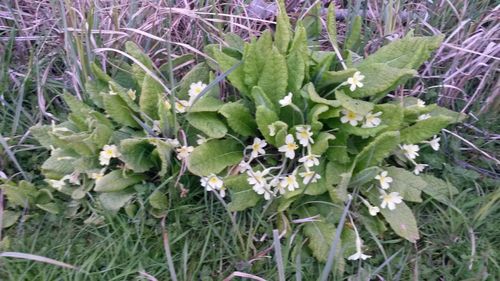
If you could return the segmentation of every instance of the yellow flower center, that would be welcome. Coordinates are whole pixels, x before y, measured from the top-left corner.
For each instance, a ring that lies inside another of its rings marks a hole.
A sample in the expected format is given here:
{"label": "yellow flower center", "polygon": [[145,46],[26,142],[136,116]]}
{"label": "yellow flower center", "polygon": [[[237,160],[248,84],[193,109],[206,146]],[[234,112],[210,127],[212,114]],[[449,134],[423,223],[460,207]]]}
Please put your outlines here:
{"label": "yellow flower center", "polygon": [[356,113],[355,113],[351,111],[349,111],[347,115],[347,118],[351,120],[355,120],[356,116]]}
{"label": "yellow flower center", "polygon": [[211,177],[209,181],[211,185],[212,184],[216,184],[218,181],[219,180],[215,177]]}
{"label": "yellow flower center", "polygon": [[294,150],[298,148],[298,146],[294,143],[289,143],[288,145],[287,143],[287,148],[290,150]]}
{"label": "yellow flower center", "polygon": [[300,136],[303,138],[308,138],[309,137],[309,133],[306,131],[302,131],[301,133],[300,131]]}
{"label": "yellow flower center", "polygon": [[259,150],[260,146],[261,145],[257,143],[252,145],[253,150]]}

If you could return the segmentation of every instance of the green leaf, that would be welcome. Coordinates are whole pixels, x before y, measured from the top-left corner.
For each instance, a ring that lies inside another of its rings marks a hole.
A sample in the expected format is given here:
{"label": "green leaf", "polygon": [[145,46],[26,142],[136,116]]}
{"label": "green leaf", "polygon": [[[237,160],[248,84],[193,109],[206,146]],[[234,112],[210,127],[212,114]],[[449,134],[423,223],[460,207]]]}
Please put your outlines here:
{"label": "green leaf", "polygon": [[437,134],[444,128],[453,122],[452,118],[444,116],[436,116],[417,122],[413,125],[408,127],[401,130],[401,143],[407,144],[411,144],[418,143],[422,141],[426,140]]}
{"label": "green leaf", "polygon": [[379,167],[370,167],[360,171],[354,176],[352,178],[349,184],[349,186],[355,187],[358,186],[358,187],[363,185],[369,182],[372,182],[377,175],[382,171]]}
{"label": "green leaf", "polygon": [[348,69],[337,71],[326,71],[322,73],[321,80],[320,80],[317,88],[322,89],[331,85],[335,84],[339,84],[345,82],[348,78],[352,77],[357,70],[357,69],[352,68],[348,68]]}
{"label": "green leaf", "polygon": [[197,101],[197,102],[190,107],[188,108],[188,112],[217,112],[224,104],[225,103],[216,98],[208,96],[205,96]]}
{"label": "green leaf", "polygon": [[52,141],[51,137],[49,133],[52,129],[51,126],[47,125],[38,125],[31,127],[29,130],[35,139],[44,147],[50,149],[51,144],[52,146]]}
{"label": "green leaf", "polygon": [[279,0],[278,3],[279,8],[279,12],[277,18],[276,30],[275,35],[275,44],[277,48],[282,54],[286,54],[287,52],[291,36],[291,28],[289,18],[287,14],[285,4],[283,0]]}
{"label": "green leaf", "polygon": [[138,45],[131,41],[127,41],[125,44],[125,48],[127,53],[138,60],[140,62],[148,69],[151,70],[153,69],[153,63],[149,57],[142,50]]}
{"label": "green leaf", "polygon": [[257,84],[267,60],[269,58],[273,45],[271,33],[267,30],[263,32],[258,40],[252,39],[252,42],[244,46],[243,63],[244,79],[245,83],[250,89]]}
{"label": "green leaf", "polygon": [[246,175],[239,175],[235,176],[230,176],[225,178],[224,181],[230,192],[231,197],[231,201],[228,205],[228,210],[232,212],[238,211],[242,211],[248,208],[253,207],[260,201],[262,197],[257,194],[248,183],[246,179]]}
{"label": "green leaf", "polygon": [[275,106],[279,106],[278,101],[283,98],[286,94],[288,79],[287,68],[287,64],[284,56],[280,54],[276,48],[273,48],[269,57],[265,64],[258,82],[258,86],[262,88],[263,91],[274,104]]}
{"label": "green leaf", "polygon": [[160,97],[164,91],[162,85],[149,75],[145,75],[144,79],[142,83],[141,93],[139,99],[139,105],[142,112],[154,120],[158,120],[158,102]]}
{"label": "green leaf", "polygon": [[347,143],[348,135],[344,132],[340,131],[335,135],[336,139],[331,142],[329,147],[327,151],[326,152],[326,157],[331,161],[345,164],[351,162],[351,159],[347,153]]}
{"label": "green leaf", "polygon": [[444,116],[448,117],[452,119],[451,123],[456,123],[463,122],[467,116],[466,114],[458,112],[453,111],[443,107],[438,106],[434,104],[427,107],[431,108],[430,112],[431,116]]}
{"label": "green leaf", "polygon": [[388,156],[398,147],[400,136],[399,132],[390,131],[381,134],[366,146],[362,150],[357,156],[355,160],[356,164],[356,169],[361,170],[371,166],[376,166],[377,164]]}
{"label": "green leaf", "polygon": [[354,92],[349,93],[352,97],[357,98],[379,95],[376,97],[382,97],[390,91],[395,89],[399,85],[404,83],[409,79],[415,76],[417,73],[414,69],[398,68],[392,67],[384,63],[372,63],[368,64],[364,62],[358,66],[358,69],[366,78],[361,82],[365,85],[361,88],[357,88]]}
{"label": "green leaf", "polygon": [[374,107],[374,104],[369,102],[354,99],[348,96],[342,92],[340,91],[336,91],[336,97],[339,102],[340,102],[341,106],[348,110],[352,111],[356,113],[364,116],[365,115],[372,111]]}
{"label": "green leaf", "polygon": [[449,204],[451,197],[459,193],[456,187],[449,183],[445,181],[428,174],[423,174],[425,175],[421,175],[421,179],[425,181],[427,184],[422,190],[422,191],[438,201],[445,204]]}
{"label": "green leaf", "polygon": [[318,104],[322,104],[333,107],[338,107],[340,106],[340,102],[336,100],[329,100],[319,96],[315,89],[313,84],[312,83],[308,83],[303,87],[303,91],[305,91],[309,99],[313,102]]}
{"label": "green leaf", "polygon": [[245,41],[244,43],[244,41],[240,36],[234,33],[228,33],[224,35],[224,42],[226,42],[230,47],[235,49],[239,51],[243,51]]}
{"label": "green leaf", "polygon": [[55,179],[59,179],[66,175],[71,174],[74,170],[74,162],[78,159],[78,155],[72,152],[66,151],[61,149],[57,149],[52,151],[51,155],[42,165],[41,169],[46,178]]}
{"label": "green leaf", "polygon": [[[396,209],[392,211],[386,208],[380,208],[381,213],[389,224],[396,234],[405,239],[413,243],[419,239],[419,234],[416,220],[410,208],[403,202],[396,205]],[[381,199],[376,199],[378,201],[373,201],[374,199],[372,199],[371,203],[376,205],[380,205]]]}
{"label": "green leaf", "polygon": [[373,137],[388,128],[388,126],[386,125],[380,125],[376,127],[370,128],[356,127],[346,123],[347,124],[341,124],[340,126],[340,130],[345,132],[349,134],[359,136],[365,138],[369,137]]}
{"label": "green leaf", "polygon": [[[191,84],[199,82],[208,83],[209,79],[209,75],[210,71],[208,67],[205,63],[200,63],[195,66],[187,73],[183,77],[179,84],[179,89],[176,94],[176,97],[180,99],[189,100],[188,92],[190,88]],[[232,65],[227,68],[229,69]],[[226,71],[226,69],[222,71]]]}
{"label": "green leaf", "polygon": [[188,163],[188,169],[194,174],[200,176],[207,176],[213,173],[216,174],[222,171],[228,166],[238,164],[243,157],[243,146],[231,138],[226,140],[210,140],[194,149],[190,156]]}
{"label": "green leaf", "polygon": [[147,171],[154,166],[155,162],[153,156],[152,158],[152,153],[155,148],[155,146],[150,143],[148,139],[133,138],[129,139],[125,139],[120,142],[120,149],[121,155],[120,159],[124,161],[129,168],[135,172],[140,173]]}
{"label": "green leaf", "polygon": [[23,208],[30,205],[34,203],[37,190],[34,185],[28,182],[23,180],[16,185],[13,183],[7,183],[0,185],[0,188],[4,193],[9,203],[15,205],[19,206]]}
{"label": "green leaf", "polygon": [[270,131],[268,126],[275,122],[279,120],[279,119],[275,112],[261,105],[257,107],[256,114],[256,122],[259,130],[262,134],[268,143],[275,145],[275,138],[269,135]]}
{"label": "green leaf", "polygon": [[290,127],[292,127],[304,124],[304,119],[303,112],[300,110],[295,106],[285,106],[280,109],[279,115],[279,119],[284,122]]}
{"label": "green leaf", "polygon": [[160,190],[155,190],[149,197],[149,204],[154,208],[160,210],[167,210],[168,208],[168,199],[165,193]]}
{"label": "green leaf", "polygon": [[37,207],[49,213],[54,214],[58,214],[61,212],[61,208],[60,207],[57,203],[51,202],[50,203],[42,204],[36,204],[36,208]]}
{"label": "green leaf", "polygon": [[97,107],[104,108],[103,103],[103,101],[101,93],[104,93],[108,91],[109,87],[107,82],[105,82],[97,80],[87,80],[85,83],[85,92],[89,97],[93,104],[97,106]]}
{"label": "green leaf", "polygon": [[106,93],[102,95],[103,99],[104,107],[106,111],[114,121],[123,125],[135,128],[139,128],[140,127],[134,118],[133,119],[134,114],[125,101],[118,95],[110,95]]}
{"label": "green leaf", "polygon": [[141,111],[140,108],[134,100],[132,95],[130,95],[129,91],[130,90],[123,87],[117,83],[113,81],[110,81],[109,84],[110,89],[120,97],[125,103],[133,112],[138,113]]}
{"label": "green leaf", "polygon": [[224,104],[219,111],[227,120],[228,125],[237,133],[243,136],[249,136],[256,135],[256,131],[257,127],[255,120],[251,114],[249,109],[241,103],[237,102]]}
{"label": "green leaf", "polygon": [[201,131],[211,138],[221,138],[225,136],[227,132],[227,128],[225,124],[220,119],[216,113],[212,112],[198,112],[194,113],[188,113],[186,118],[190,125]]}
{"label": "green leaf", "polygon": [[256,86],[252,88],[251,95],[254,102],[256,106],[257,107],[261,105],[273,111],[278,112],[275,106],[269,98],[266,93],[263,92],[262,88]]}
{"label": "green leaf", "polygon": [[336,16],[335,9],[335,2],[330,2],[330,5],[328,6],[327,19],[327,31],[329,38],[329,40],[333,46],[338,47],[337,36]]}
{"label": "green leaf", "polygon": [[[248,93],[248,89],[245,83],[245,73],[241,65],[237,67],[227,76],[232,85],[237,89],[244,95]],[[240,62],[240,61],[226,54],[219,50],[214,50],[214,58],[217,62],[222,72],[226,72],[232,67]]]}
{"label": "green leaf", "polygon": [[288,82],[287,90],[290,92],[297,93],[300,89],[304,80],[305,76],[305,62],[303,56],[303,54],[298,51],[292,51],[286,58],[287,70],[288,78]]}
{"label": "green leaf", "polygon": [[109,143],[110,139],[112,136],[113,132],[112,128],[109,127],[102,124],[98,123],[95,128],[90,135],[89,138],[95,146],[95,147],[100,148]]}
{"label": "green leaf", "polygon": [[322,159],[319,165],[314,167],[310,168],[310,170],[315,172],[322,177],[316,181],[318,182],[312,183],[312,182],[307,185],[304,185],[302,180],[301,178],[300,184],[301,188],[303,185],[305,188],[304,194],[311,195],[319,195],[325,193],[329,189],[327,176],[326,175],[326,160]]}
{"label": "green leaf", "polygon": [[354,50],[354,49],[358,44],[361,38],[361,33],[362,19],[359,15],[355,17],[351,27],[350,30],[349,34],[345,42],[344,46],[344,50]]}
{"label": "green leaf", "polygon": [[108,192],[99,194],[98,198],[100,202],[103,209],[111,211],[117,211],[127,204],[134,196],[134,193],[133,193],[129,191],[119,191],[117,192]]}
{"label": "green leaf", "polygon": [[89,114],[94,110],[87,105],[70,94],[67,93],[62,96],[65,102],[69,107],[71,112],[74,114],[78,115],[80,118],[85,119],[87,118]]}
{"label": "green leaf", "polygon": [[5,210],[3,211],[2,228],[7,228],[13,226],[21,216],[21,212],[17,211]]}
{"label": "green leaf", "polygon": [[320,131],[323,127],[323,123],[319,122],[319,118],[320,114],[321,114],[328,111],[329,107],[323,104],[316,104],[309,112],[308,119],[311,125],[311,129],[313,133],[316,133]]}
{"label": "green leaf", "polygon": [[430,57],[431,52],[439,47],[444,37],[443,34],[439,36],[429,37],[416,37],[406,36],[399,40],[394,41],[378,50],[373,54],[369,56],[364,60],[363,64],[368,65],[376,63],[382,63],[394,68],[405,69],[416,69]]}
{"label": "green leaf", "polygon": [[317,155],[321,155],[325,153],[329,147],[329,141],[331,140],[335,140],[335,136],[329,133],[324,132],[320,132],[316,138],[315,137],[315,142],[311,147],[312,153]]}
{"label": "green leaf", "polygon": [[309,52],[308,43],[307,32],[304,26],[300,20],[296,23],[295,33],[290,47],[289,54],[296,52],[299,55],[301,55],[303,63],[304,63],[305,69],[308,69],[309,61]]}
{"label": "green leaf", "polygon": [[402,125],[403,118],[404,116],[402,107],[398,105],[392,104],[378,104],[374,106],[373,114],[374,113],[382,112],[382,115],[380,117],[381,121],[381,125],[386,125],[387,127],[383,131],[394,131],[399,130]]}
{"label": "green leaf", "polygon": [[112,79],[111,77],[101,70],[101,67],[99,66],[94,62],[92,62],[90,66],[91,66],[92,73],[94,74],[98,81],[106,82],[107,83],[111,81]]}
{"label": "green leaf", "polygon": [[[334,225],[330,223],[322,221],[318,221],[314,222],[308,222],[304,224],[303,230],[305,236],[309,238],[308,246],[312,252],[313,256],[320,262],[326,262],[328,257],[329,250],[331,246],[332,241],[336,231],[336,229]],[[338,243],[337,248],[340,253],[340,243]]]}
{"label": "green leaf", "polygon": [[422,202],[421,191],[426,188],[427,184],[421,177],[415,175],[411,172],[404,169],[390,166],[392,167],[386,167],[382,168],[388,172],[388,176],[394,180],[390,185],[389,192],[398,192],[402,196],[405,201],[418,202]]}
{"label": "green leaf", "polygon": [[130,186],[140,182],[145,179],[145,175],[135,174],[126,174],[121,170],[115,170],[105,175],[97,181],[94,190],[97,192],[114,192],[123,190]]}
{"label": "green leaf", "polygon": [[149,139],[150,143],[156,146],[156,151],[161,162],[161,169],[159,173],[157,173],[161,176],[164,176],[167,172],[167,168],[168,168],[171,162],[171,155],[173,148],[170,144],[162,140],[155,138],[151,139]]}
{"label": "green leaf", "polygon": [[279,147],[285,144],[286,135],[288,134],[288,125],[285,123],[281,121],[277,121],[273,123],[272,122],[271,126],[274,126],[276,132],[275,139],[275,146],[278,147]]}

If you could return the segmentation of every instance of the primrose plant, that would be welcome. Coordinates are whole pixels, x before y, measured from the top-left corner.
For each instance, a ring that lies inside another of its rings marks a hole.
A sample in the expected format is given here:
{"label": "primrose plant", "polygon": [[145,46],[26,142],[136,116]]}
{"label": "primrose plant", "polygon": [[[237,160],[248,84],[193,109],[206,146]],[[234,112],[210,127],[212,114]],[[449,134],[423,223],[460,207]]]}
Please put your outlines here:
{"label": "primrose plant", "polygon": [[[111,77],[98,66],[92,65],[93,78],[85,85],[89,100],[81,101],[66,93],[63,97],[71,112],[65,120],[58,124],[36,126],[30,130],[43,146],[52,151],[41,170],[47,184],[36,187],[23,182],[21,189],[11,182],[2,184],[14,219],[21,206],[35,206],[54,213],[89,216],[88,222],[99,220],[95,210],[123,210],[132,217],[143,208],[159,218],[167,213],[170,198],[204,190],[220,199],[231,213],[255,207],[270,215],[279,213],[277,224],[284,235],[291,235],[291,221],[301,225],[294,237],[306,236],[311,253],[321,262],[326,261],[335,233],[341,231],[335,255],[350,260],[367,259],[373,250],[363,247],[364,229],[379,237],[390,232],[414,243],[419,237],[417,224],[409,204],[422,203],[422,193],[447,203],[447,196],[457,191],[448,183],[425,173],[427,165],[419,160],[420,150],[439,149],[439,132],[445,127],[462,119],[462,115],[412,97],[386,97],[394,90],[416,75],[416,70],[441,43],[442,37],[414,37],[411,33],[384,46],[374,53],[362,59],[351,50],[360,37],[359,32],[352,32],[341,48],[337,41],[333,8],[329,9],[327,29],[334,51],[321,51],[309,46],[305,26],[298,20],[293,32],[282,2],[275,32],[267,31],[247,42],[233,34],[227,34],[225,46],[207,45],[204,52],[211,58],[195,66],[175,84],[170,70],[191,60],[191,55],[182,56],[159,68],[133,43],[126,43],[126,50],[133,63],[119,62],[119,67]],[[346,217],[350,220],[349,226],[340,224]]]}
{"label": "primrose plant", "polygon": [[[428,164],[419,163],[420,149],[439,149],[439,133],[441,129],[462,119],[462,115],[412,97],[386,98],[389,93],[416,75],[416,70],[441,43],[442,37],[415,37],[411,34],[390,43],[362,60],[354,61],[348,43],[358,39],[349,37],[341,50],[336,41],[331,42],[336,52],[319,51],[309,47],[305,29],[299,20],[293,33],[286,13],[279,13],[275,34],[266,31],[257,39],[246,42],[234,35],[229,35],[227,46],[209,45],[204,50],[218,63],[206,62],[215,70],[223,73],[239,98],[229,98],[217,110],[196,113],[206,117],[203,123],[189,123],[212,138],[195,147],[187,160],[188,171],[200,177],[201,186],[228,202],[229,211],[240,211],[262,205],[290,221],[302,221],[301,234],[309,238],[309,246],[314,256],[321,261],[326,261],[329,248],[337,228],[342,228],[339,255],[351,260],[366,259],[371,256],[364,253],[362,239],[359,230],[363,226],[375,235],[382,235],[388,225],[394,233],[414,243],[419,237],[416,221],[408,204],[422,202],[422,192],[445,203],[447,195],[457,192],[453,186],[424,172]],[[352,203],[348,214],[352,227],[338,225],[347,202]],[[216,136],[214,130],[220,122],[213,112],[217,113],[228,128],[228,133]],[[333,15],[330,8],[328,32],[331,38],[336,38]]]}

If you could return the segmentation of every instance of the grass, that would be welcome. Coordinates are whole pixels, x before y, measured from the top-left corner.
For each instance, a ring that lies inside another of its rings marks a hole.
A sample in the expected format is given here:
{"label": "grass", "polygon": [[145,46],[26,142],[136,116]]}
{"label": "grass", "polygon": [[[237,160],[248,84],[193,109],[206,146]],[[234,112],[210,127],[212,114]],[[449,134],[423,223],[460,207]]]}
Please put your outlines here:
{"label": "grass", "polygon": [[[338,8],[347,9],[347,20],[356,14],[363,15],[365,35],[359,49],[360,53],[369,53],[389,38],[400,36],[412,29],[418,34],[444,33],[447,37],[444,45],[422,70],[418,80],[404,89],[398,89],[394,94],[418,96],[470,115],[465,123],[442,135],[444,141],[442,153],[424,153],[423,157],[435,173],[455,184],[461,192],[447,206],[428,200],[416,208],[422,239],[415,245],[407,243],[402,246],[399,240],[378,241],[369,236],[364,238],[373,254],[382,247],[386,257],[378,255],[369,263],[346,265],[346,276],[359,281],[372,273],[375,280],[472,280],[500,280],[499,249],[499,158],[497,113],[499,108],[498,73],[498,32],[500,27],[494,16],[498,9],[493,0],[455,1],[439,0],[428,3],[396,0],[383,2],[370,0],[341,3]],[[135,41],[146,49],[157,65],[165,64],[170,56],[195,55],[176,74],[182,75],[201,56],[204,44],[222,42],[225,32],[234,32],[246,38],[270,26],[270,19],[259,19],[233,0],[224,5],[217,1],[174,1],[173,10],[166,4],[152,5],[133,0],[122,6],[106,2],[78,1],[72,6],[68,1],[37,1],[36,10],[30,1],[0,4],[0,111],[0,171],[12,179],[38,179],[37,168],[47,155],[26,131],[31,125],[64,119],[66,111],[59,97],[64,91],[85,97],[83,86],[88,77],[90,61],[97,60],[108,65],[122,58],[117,54],[92,52],[97,48],[121,48],[126,39]],[[26,211],[25,221],[3,232],[0,250],[37,254],[77,266],[79,271],[22,259],[0,258],[0,280],[156,280],[170,280],[172,275],[162,237],[164,233],[159,220],[106,214],[102,224],[84,224],[84,217],[69,219]],[[270,280],[314,280],[322,273],[323,266],[315,262],[300,239],[283,238],[278,247],[272,238],[273,224],[262,219],[264,210],[257,209],[230,217],[220,203],[200,192],[193,192],[185,201],[172,197],[166,223],[171,259],[178,280],[221,280],[237,272],[249,273]],[[301,6],[292,0],[286,8],[297,17],[309,10],[312,0]],[[349,32],[349,21],[338,22],[341,41]],[[282,260],[274,260],[274,248],[281,248]],[[310,29],[314,28],[314,16],[310,16]],[[326,39],[320,35],[321,47]]]}

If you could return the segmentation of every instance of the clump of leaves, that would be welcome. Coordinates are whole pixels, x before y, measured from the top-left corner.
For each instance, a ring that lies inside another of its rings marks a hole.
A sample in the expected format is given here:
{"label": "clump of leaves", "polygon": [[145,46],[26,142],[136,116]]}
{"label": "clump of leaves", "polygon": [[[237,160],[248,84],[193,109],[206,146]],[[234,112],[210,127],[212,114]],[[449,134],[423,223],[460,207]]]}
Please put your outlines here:
{"label": "clump of leaves", "polygon": [[[343,228],[337,255],[353,260],[367,258],[358,229],[365,229],[381,236],[390,227],[394,233],[411,242],[419,239],[417,223],[408,204],[422,203],[422,192],[440,201],[456,191],[452,185],[430,175],[420,175],[427,165],[416,162],[420,145],[428,145],[439,150],[439,138],[435,137],[441,129],[461,119],[459,114],[434,105],[426,105],[416,98],[404,98],[392,101],[385,98],[388,93],[417,74],[416,70],[440,44],[442,37],[415,37],[410,34],[400,40],[394,41],[362,60],[353,61],[355,55],[344,45],[344,58],[340,58],[337,42],[332,42],[337,52],[316,51],[308,46],[306,30],[299,20],[294,33],[282,6],[275,34],[268,31],[247,43],[233,35],[227,48],[208,44],[205,51],[215,60],[201,63],[192,69],[172,93],[172,85],[155,75],[153,64],[134,44],[127,44],[127,51],[134,59],[134,64],[121,66],[127,71],[112,79],[94,65],[95,79],[87,85],[93,107],[68,95],[64,97],[72,112],[66,121],[58,125],[33,127],[32,132],[52,153],[41,169],[51,187],[67,195],[68,200],[57,204],[81,207],[97,196],[97,205],[104,209],[133,211],[137,204],[146,204],[153,215],[161,216],[168,207],[164,188],[167,183],[179,187],[182,192],[203,187],[222,200],[229,200],[228,211],[242,211],[264,203],[271,213],[281,212],[280,223],[282,218],[302,223],[301,234],[307,237],[312,254],[320,261],[325,261],[337,228]],[[226,76],[229,83],[240,97],[222,101],[217,84]],[[339,224],[345,202],[354,201],[350,214],[352,222],[348,228]],[[330,38],[336,38],[334,25],[329,27]],[[347,42],[356,41],[359,34],[353,33]],[[201,184],[181,185],[194,179]],[[334,22],[332,9],[329,24]],[[215,79],[216,71],[223,74]]]}

